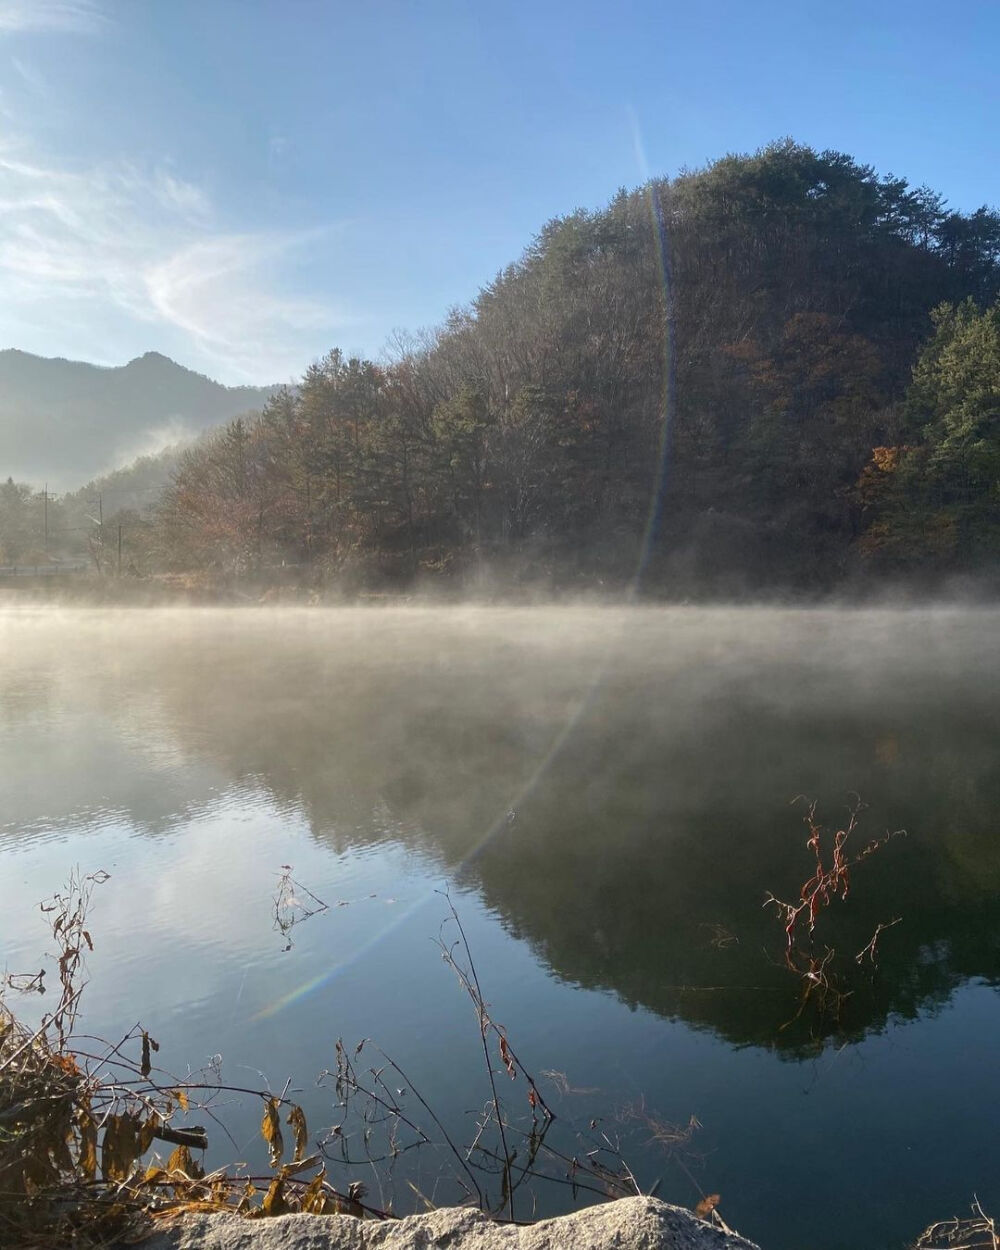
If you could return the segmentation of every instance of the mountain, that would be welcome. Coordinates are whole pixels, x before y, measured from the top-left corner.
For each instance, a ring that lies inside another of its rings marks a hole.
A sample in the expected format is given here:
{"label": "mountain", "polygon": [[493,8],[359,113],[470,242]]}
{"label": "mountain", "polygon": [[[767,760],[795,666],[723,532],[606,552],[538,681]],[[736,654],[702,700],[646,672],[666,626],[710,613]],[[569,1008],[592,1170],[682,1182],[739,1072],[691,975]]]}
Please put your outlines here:
{"label": "mountain", "polygon": [[142,455],[152,454],[247,411],[259,409],[277,387],[226,387],[153,351],[119,367],[103,367],[59,358],[47,359],[9,348],[0,352],[0,479],[12,478],[39,486],[46,480],[52,490],[65,490],[119,467]]}

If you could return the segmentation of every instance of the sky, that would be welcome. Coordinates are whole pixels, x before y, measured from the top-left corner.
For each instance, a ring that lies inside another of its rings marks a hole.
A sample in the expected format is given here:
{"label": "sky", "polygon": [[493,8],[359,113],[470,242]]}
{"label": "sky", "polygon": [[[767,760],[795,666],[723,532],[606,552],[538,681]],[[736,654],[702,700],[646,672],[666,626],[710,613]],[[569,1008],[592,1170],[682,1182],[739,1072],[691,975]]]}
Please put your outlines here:
{"label": "sky", "polygon": [[880,0],[718,0],[710,5],[648,0],[488,0],[0,0],[0,346],[116,366],[153,349],[227,384],[289,382],[332,346],[380,359],[395,336],[435,326],[517,257],[547,220],[579,207],[600,208],[617,190],[789,135],[817,148],[832,148],[942,193],[956,209],[1000,204],[1000,4]]}

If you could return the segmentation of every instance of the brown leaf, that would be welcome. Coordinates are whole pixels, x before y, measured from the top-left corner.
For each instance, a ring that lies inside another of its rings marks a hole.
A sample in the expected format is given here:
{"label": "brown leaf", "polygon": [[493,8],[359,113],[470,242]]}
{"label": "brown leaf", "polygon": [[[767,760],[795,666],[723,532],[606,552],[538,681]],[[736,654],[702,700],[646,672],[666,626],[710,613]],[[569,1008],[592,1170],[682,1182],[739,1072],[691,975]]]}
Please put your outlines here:
{"label": "brown leaf", "polygon": [[280,1164],[284,1151],[284,1145],[280,1127],[278,1100],[272,1097],[267,1100],[264,1115],[261,1122],[261,1133],[269,1148],[269,1162],[271,1167],[275,1168]]}
{"label": "brown leaf", "polygon": [[309,1170],[319,1164],[321,1161],[319,1154],[315,1154],[307,1157],[298,1162],[292,1162],[284,1164],[280,1170],[281,1175],[286,1179],[294,1177],[305,1171]]}
{"label": "brown leaf", "polygon": [[193,1159],[189,1146],[183,1145],[177,1147],[170,1156],[167,1163],[167,1172],[179,1172],[194,1180],[201,1179],[204,1175],[203,1168]]}
{"label": "brown leaf", "polygon": [[505,1036],[502,1032],[500,1035],[500,1051],[501,1059],[506,1069],[508,1074],[512,1080],[516,1078],[516,1068]]}
{"label": "brown leaf", "polygon": [[177,1171],[182,1172],[186,1175],[190,1175],[190,1171],[193,1161],[188,1146],[179,1146],[170,1154],[167,1164],[167,1171],[172,1172]]}
{"label": "brown leaf", "polygon": [[151,1051],[158,1052],[160,1048],[158,1043],[150,1037],[147,1031],[143,1030],[142,1035],[142,1051],[140,1071],[140,1075],[144,1078],[149,1076],[151,1069]]}
{"label": "brown leaf", "polygon": [[79,1166],[86,1180],[91,1181],[96,1180],[97,1162],[97,1126],[92,1116],[87,1113],[81,1116],[79,1127]]}
{"label": "brown leaf", "polygon": [[172,1091],[179,1105],[185,1112],[189,1110],[189,1101],[184,1089],[177,1088]]}
{"label": "brown leaf", "polygon": [[701,1199],[694,1209],[694,1214],[700,1219],[706,1220],[715,1209],[720,1201],[720,1194],[716,1193],[705,1196]]}
{"label": "brown leaf", "polygon": [[101,1165],[102,1179],[106,1181],[121,1181],[127,1179],[135,1162],[141,1154],[139,1138],[139,1124],[137,1116],[127,1114],[109,1115],[105,1123],[105,1130],[101,1148]]}
{"label": "brown leaf", "polygon": [[284,1198],[284,1178],[279,1175],[274,1178],[271,1183],[261,1205],[261,1211],[264,1216],[276,1216],[285,1213],[288,1209],[288,1205]]}
{"label": "brown leaf", "polygon": [[326,1171],[324,1166],[309,1184],[302,1195],[300,1203],[300,1210],[307,1213],[318,1214],[325,1214],[327,1207],[327,1198],[324,1188]]}
{"label": "brown leaf", "polygon": [[301,1107],[294,1104],[289,1113],[286,1121],[293,1129],[295,1143],[293,1157],[293,1162],[298,1163],[304,1158],[308,1145],[308,1129],[305,1115]]}

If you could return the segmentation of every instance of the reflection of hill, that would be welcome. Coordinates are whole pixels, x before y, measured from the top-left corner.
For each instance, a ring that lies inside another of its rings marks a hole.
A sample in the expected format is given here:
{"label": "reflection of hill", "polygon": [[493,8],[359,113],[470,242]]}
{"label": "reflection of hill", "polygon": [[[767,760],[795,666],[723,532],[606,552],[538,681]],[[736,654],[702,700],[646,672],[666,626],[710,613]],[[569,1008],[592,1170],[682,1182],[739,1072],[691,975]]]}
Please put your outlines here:
{"label": "reflection of hill", "polygon": [[[826,938],[844,952],[861,950],[879,921],[904,918],[883,941],[881,970],[847,1000],[842,1025],[856,1034],[941,1001],[965,977],[1000,979],[1000,851],[995,836],[1000,799],[1000,634],[993,614],[920,615],[757,612],[452,612],[150,613],[139,637],[122,626],[94,623],[61,648],[62,702],[67,682],[123,741],[154,740],[186,762],[189,776],[255,784],[305,812],[316,837],[338,848],[392,837],[424,849],[474,881],[511,929],[528,940],[557,976],[618,993],[626,1001],[715,1030],[730,1041],[800,1048],[811,1040],[807,1016],[782,1031],[796,1011],[796,985],[778,964],[781,930],[773,914],[760,908],[766,890],[791,898],[808,870],[800,811],[787,805],[797,792],[817,798],[828,822],[843,816],[851,789],[869,799],[861,839],[904,825],[909,832],[858,869],[851,897]],[[559,751],[529,787],[612,648],[615,657]],[[120,752],[106,786],[128,791]]]}
{"label": "reflection of hill", "polygon": [[1000,856],[993,834],[1000,801],[1000,775],[984,722],[994,715],[981,705],[953,718],[935,699],[919,718],[909,706],[893,766],[881,765],[875,752],[882,734],[903,709],[887,706],[876,721],[841,711],[768,713],[753,697],[738,700],[714,724],[693,726],[690,737],[671,741],[655,733],[645,717],[617,718],[612,754],[598,735],[584,730],[539,797],[524,811],[503,847],[491,845],[475,868],[487,900],[559,975],[587,986],[612,989],[627,1002],[711,1028],[733,1042],[808,1048],[813,1034],[836,1031],[833,1020],[820,1025],[811,1011],[795,1021],[800,986],[780,964],[783,932],[774,912],[760,906],[768,890],[792,899],[811,870],[800,809],[786,806],[797,787],[822,798],[831,820],[844,818],[849,783],[876,800],[864,815],[857,847],[891,827],[911,831],[857,868],[848,902],[835,904],[818,925],[817,938],[852,956],[866,945],[880,921],[904,918],[882,941],[879,973],[873,978],[852,969],[852,995],[842,1007],[840,1026],[849,1035],[880,1027],[891,1013],[906,1017],[947,997],[954,985],[968,977],[1000,978],[1000,895],[995,888]]}

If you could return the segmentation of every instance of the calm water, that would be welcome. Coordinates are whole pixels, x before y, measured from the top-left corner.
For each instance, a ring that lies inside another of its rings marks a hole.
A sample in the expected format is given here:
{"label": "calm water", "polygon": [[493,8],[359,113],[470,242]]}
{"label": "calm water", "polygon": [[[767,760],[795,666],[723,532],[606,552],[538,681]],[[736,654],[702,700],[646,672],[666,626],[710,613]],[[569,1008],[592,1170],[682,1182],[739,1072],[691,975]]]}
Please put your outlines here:
{"label": "calm water", "polygon": [[[333,1093],[315,1078],[334,1063],[333,1041],[375,1038],[461,1134],[485,1099],[475,1018],[436,948],[449,890],[466,926],[493,1011],[529,1068],[562,1072],[575,1094],[542,1084],[564,1124],[596,1118],[621,1140],[640,1183],[685,1206],[718,1191],[727,1221],[771,1250],[897,1246],[978,1198],[1000,1211],[994,1139],[1000,1096],[1000,996],[1000,614],[985,610],[829,611],[658,609],[450,609],[68,612],[16,608],[0,612],[0,951],[10,970],[37,968],[47,935],[35,902],[57,889],[73,866],[112,874],[96,894],[84,1027],[109,1038],[140,1018],[161,1043],[160,1062],[182,1074],[218,1056],[232,1084],[295,1083],[314,1130],[334,1123]],[[820,815],[841,823],[853,791],[866,801],[858,843],[903,826],[907,831],[856,870],[851,894],[824,931],[840,953],[860,951],[879,922],[903,919],[882,937],[879,970],[854,975],[838,1019],[800,1006],[800,986],[781,965],[781,923],[761,904],[767,890],[791,898],[810,869],[797,794],[818,800]],[[212,1125],[213,1157],[260,1163],[259,1103],[220,1103],[232,1143]],[[274,928],[274,895],[283,864],[331,908],[296,925],[287,939]],[[639,1105],[663,1122],[701,1122],[686,1150],[668,1157],[625,1109]],[[542,1212],[572,1205],[568,1190],[540,1195]],[[414,1201],[401,1174],[396,1202]],[[412,1173],[426,1193],[434,1177]]]}

